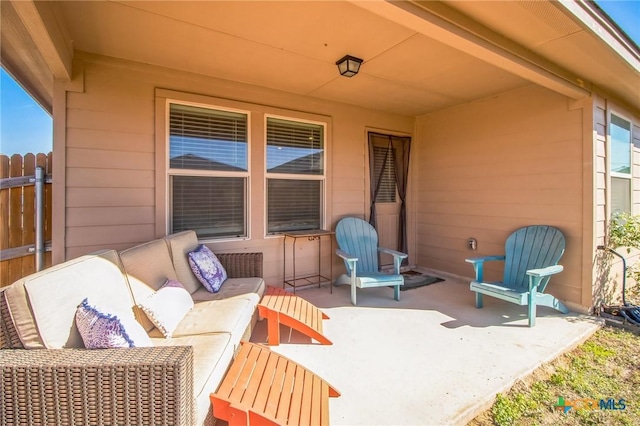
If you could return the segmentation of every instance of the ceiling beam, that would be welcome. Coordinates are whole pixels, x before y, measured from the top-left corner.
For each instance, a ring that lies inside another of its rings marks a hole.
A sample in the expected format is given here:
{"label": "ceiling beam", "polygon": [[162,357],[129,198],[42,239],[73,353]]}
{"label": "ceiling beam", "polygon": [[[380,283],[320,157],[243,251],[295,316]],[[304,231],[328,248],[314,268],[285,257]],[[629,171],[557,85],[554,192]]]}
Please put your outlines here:
{"label": "ceiling beam", "polygon": [[354,4],[409,28],[415,31],[491,64],[527,80],[574,99],[580,99],[590,95],[592,85],[518,44],[496,33],[440,2],[429,1],[411,2],[395,2],[380,0],[363,2],[355,0]]}
{"label": "ceiling beam", "polygon": [[23,24],[28,34],[45,61],[55,79],[70,80],[72,73],[72,64],[73,52],[70,40],[59,16],[56,3],[50,2],[18,1],[10,0],[13,8]]}
{"label": "ceiling beam", "polygon": [[35,101],[51,114],[52,110],[53,80],[50,70],[25,28],[22,22],[9,1],[0,1],[0,25],[1,31],[0,54],[0,61],[3,67],[23,89],[33,97]]}

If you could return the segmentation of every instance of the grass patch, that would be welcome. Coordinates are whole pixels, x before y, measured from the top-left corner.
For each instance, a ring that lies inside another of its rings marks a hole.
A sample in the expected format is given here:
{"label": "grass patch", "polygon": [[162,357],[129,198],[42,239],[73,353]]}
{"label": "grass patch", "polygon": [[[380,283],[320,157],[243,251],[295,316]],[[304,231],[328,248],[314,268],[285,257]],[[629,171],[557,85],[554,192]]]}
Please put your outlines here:
{"label": "grass patch", "polygon": [[[590,339],[580,346],[539,369],[526,379],[515,384],[507,394],[497,394],[494,406],[468,424],[471,426],[497,425],[502,426],[565,425],[573,426],[584,425],[640,425],[640,337],[624,330],[610,327],[604,327],[596,332]],[[555,407],[559,404],[559,398],[563,398],[566,405],[573,404],[572,408],[565,413],[563,409]],[[609,409],[601,409],[600,400],[605,400]],[[610,398],[614,404],[609,403]]]}

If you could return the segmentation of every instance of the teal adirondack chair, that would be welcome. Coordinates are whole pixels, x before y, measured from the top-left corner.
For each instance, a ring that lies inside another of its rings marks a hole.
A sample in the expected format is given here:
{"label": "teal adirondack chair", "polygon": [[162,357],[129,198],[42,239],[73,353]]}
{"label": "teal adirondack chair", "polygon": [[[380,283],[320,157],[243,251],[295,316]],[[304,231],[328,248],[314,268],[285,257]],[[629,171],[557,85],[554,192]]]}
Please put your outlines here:
{"label": "teal adirondack chair", "polygon": [[[520,228],[512,233],[508,238],[505,245],[505,256],[493,256],[465,259],[474,266],[476,280],[471,282],[470,289],[476,293],[476,308],[483,308],[483,294],[521,305],[528,305],[528,313],[529,327],[535,326],[536,305],[551,307],[565,314],[569,312],[566,306],[552,295],[544,293],[551,275],[561,272],[564,268],[558,263],[565,250],[565,237],[556,227],[537,225]],[[483,266],[485,261],[505,260],[503,282],[488,283],[483,281]]]}
{"label": "teal adirondack chair", "polygon": [[[356,287],[361,288],[381,287],[392,286],[394,290],[394,299],[399,302],[400,296],[400,286],[404,284],[404,279],[400,272],[400,263],[408,255],[394,250],[378,247],[378,236],[376,230],[368,223],[361,219],[349,217],[340,220],[336,227],[336,238],[339,248],[335,253],[344,260],[347,272],[336,280],[336,284],[351,284],[351,303],[356,306]],[[390,274],[379,271],[378,252],[390,254],[394,259],[394,272]]]}

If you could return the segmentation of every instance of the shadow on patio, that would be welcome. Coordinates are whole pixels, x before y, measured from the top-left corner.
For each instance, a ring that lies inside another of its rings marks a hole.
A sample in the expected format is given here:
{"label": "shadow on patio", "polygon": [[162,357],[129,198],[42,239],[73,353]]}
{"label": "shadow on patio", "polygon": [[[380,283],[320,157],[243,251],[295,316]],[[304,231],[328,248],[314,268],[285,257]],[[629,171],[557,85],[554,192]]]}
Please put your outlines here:
{"label": "shadow on patio", "polygon": [[[281,331],[282,343],[272,349],[300,363],[318,374],[338,389],[343,396],[330,401],[331,424],[336,425],[463,425],[490,406],[497,393],[506,391],[517,380],[588,338],[600,325],[594,318],[573,314],[563,315],[549,308],[539,308],[536,328],[527,327],[526,308],[487,297],[484,309],[476,309],[468,281],[447,278],[444,282],[402,292],[400,302],[393,301],[393,289],[381,288],[358,290],[358,306],[351,306],[348,286],[335,287],[331,295],[327,287],[299,290],[296,294],[314,303],[330,316],[324,323],[324,334],[334,342],[332,346],[319,345],[296,332],[283,327]],[[255,342],[266,342],[266,321],[261,321],[250,339]]]}

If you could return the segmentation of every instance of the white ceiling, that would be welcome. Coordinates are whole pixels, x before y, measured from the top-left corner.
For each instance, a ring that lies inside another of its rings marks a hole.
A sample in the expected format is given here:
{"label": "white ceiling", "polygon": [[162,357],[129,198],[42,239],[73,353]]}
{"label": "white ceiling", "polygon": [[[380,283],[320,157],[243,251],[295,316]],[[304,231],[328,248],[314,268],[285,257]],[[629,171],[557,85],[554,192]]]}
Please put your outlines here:
{"label": "white ceiling", "polygon": [[[527,81],[492,65],[347,2],[332,1],[306,2],[215,2],[62,2],[62,11],[75,49],[253,84],[334,101],[349,103],[411,116],[466,102],[525,85]],[[365,60],[358,75],[350,79],[339,76],[334,62],[347,53]]]}
{"label": "white ceiling", "polygon": [[[432,1],[390,2],[378,0],[362,1],[272,1],[66,1],[50,3],[51,7],[36,3],[2,2],[3,65],[13,63],[15,70],[35,69],[30,76],[44,104],[50,99],[53,85],[46,73],[55,64],[57,78],[64,74],[65,54],[50,49],[51,44],[42,31],[65,35],[73,49],[271,88],[293,93],[411,116],[415,116],[493,95],[532,83],[541,85],[576,99],[589,93],[593,83],[625,100],[640,110],[640,55],[636,48],[631,61],[626,61],[569,8],[582,3],[527,0],[487,2],[483,1]],[[364,59],[360,73],[351,79],[339,76],[334,62],[346,54]],[[42,56],[25,51],[26,33],[34,38]],[[29,20],[49,9],[39,24]],[[61,28],[51,32],[54,23]]]}

